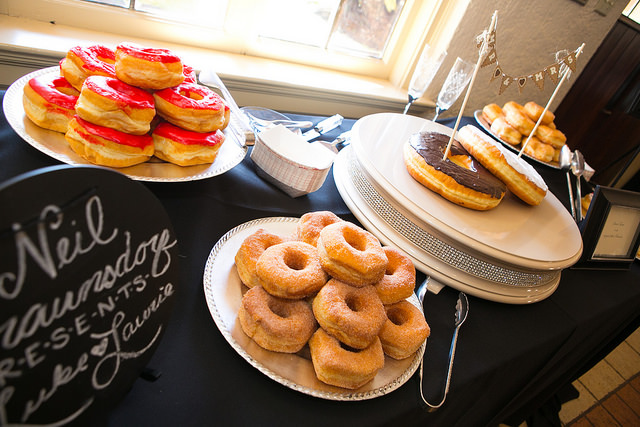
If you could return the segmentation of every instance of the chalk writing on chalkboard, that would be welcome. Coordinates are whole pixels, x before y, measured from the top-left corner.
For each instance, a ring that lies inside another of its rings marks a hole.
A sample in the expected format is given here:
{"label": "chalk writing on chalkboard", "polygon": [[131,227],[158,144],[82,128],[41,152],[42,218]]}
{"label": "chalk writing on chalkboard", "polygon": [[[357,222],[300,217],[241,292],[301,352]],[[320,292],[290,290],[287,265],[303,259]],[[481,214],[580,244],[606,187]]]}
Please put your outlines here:
{"label": "chalk writing on chalkboard", "polygon": [[58,425],[80,420],[89,409],[126,391],[149,359],[163,332],[175,290],[176,239],[166,218],[153,220],[138,215],[135,208],[122,206],[117,196],[99,190],[83,194],[80,204],[49,203],[41,207],[36,219],[27,217],[10,223],[11,233],[2,233],[0,239],[0,348],[0,425],[19,423],[42,423]]}

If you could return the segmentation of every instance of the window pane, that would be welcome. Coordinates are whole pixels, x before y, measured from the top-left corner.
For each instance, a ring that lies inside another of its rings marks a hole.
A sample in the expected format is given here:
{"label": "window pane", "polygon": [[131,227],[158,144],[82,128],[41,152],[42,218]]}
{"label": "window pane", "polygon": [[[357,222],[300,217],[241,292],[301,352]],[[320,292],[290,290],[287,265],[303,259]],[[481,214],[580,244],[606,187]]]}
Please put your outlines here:
{"label": "window pane", "polygon": [[127,8],[132,7],[137,11],[169,20],[218,31],[227,36],[244,52],[255,50],[267,55],[283,56],[282,44],[273,43],[261,45],[254,43],[256,37],[266,40],[292,42],[301,46],[302,50],[297,50],[302,56],[319,54],[304,51],[304,46],[310,46],[326,50],[329,55],[336,52],[346,53],[357,60],[379,59],[383,57],[388,42],[407,0],[237,0],[233,3],[228,0],[83,0],[92,2],[119,6]]}
{"label": "window pane", "polygon": [[218,29],[223,28],[227,7],[227,0],[135,0],[135,7],[136,10],[152,14],[176,21],[190,23]]}
{"label": "window pane", "polygon": [[623,14],[638,23],[640,23],[640,1],[635,0],[637,1],[631,1],[626,7],[623,12]]}
{"label": "window pane", "polygon": [[128,9],[129,5],[129,0],[87,0],[90,2],[104,4],[123,7]]}
{"label": "window pane", "polygon": [[338,0],[264,0],[260,18],[259,36],[286,41],[290,41],[320,47],[325,47],[330,34],[334,18],[340,3]]}
{"label": "window pane", "polygon": [[343,5],[338,15],[336,28],[331,37],[329,47],[333,49],[355,52],[378,58],[382,57],[384,50],[405,2],[404,0],[346,0]]}

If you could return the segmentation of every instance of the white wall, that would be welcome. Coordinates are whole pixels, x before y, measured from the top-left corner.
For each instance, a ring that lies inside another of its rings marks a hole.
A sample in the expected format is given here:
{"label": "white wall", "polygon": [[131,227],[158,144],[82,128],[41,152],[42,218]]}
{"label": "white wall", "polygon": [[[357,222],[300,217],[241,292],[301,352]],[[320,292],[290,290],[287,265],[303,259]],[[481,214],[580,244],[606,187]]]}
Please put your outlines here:
{"label": "white wall", "polygon": [[[426,95],[435,99],[449,69],[458,55],[474,63],[478,57],[474,42],[475,37],[488,27],[494,10],[498,11],[496,46],[500,65],[507,74],[517,76],[538,71],[555,61],[555,53],[561,49],[574,50],[585,42],[584,51],[578,60],[577,69],[578,75],[597,49],[627,4],[627,0],[612,0],[616,3],[607,15],[603,16],[595,11],[596,5],[600,0],[588,0],[584,6],[574,0],[472,0],[448,47],[449,54],[434,82],[428,89]],[[529,81],[520,94],[517,85],[513,84],[499,96],[499,80],[490,81],[494,66],[488,66],[480,69],[465,109],[465,116],[491,102],[501,105],[510,100],[522,103],[532,100],[544,106],[550,98],[555,88],[551,80],[546,77],[544,91],[540,91],[534,83]],[[573,76],[563,84],[550,108],[554,110],[568,91],[577,76]],[[462,95],[453,107],[440,117],[457,115],[462,102]]]}

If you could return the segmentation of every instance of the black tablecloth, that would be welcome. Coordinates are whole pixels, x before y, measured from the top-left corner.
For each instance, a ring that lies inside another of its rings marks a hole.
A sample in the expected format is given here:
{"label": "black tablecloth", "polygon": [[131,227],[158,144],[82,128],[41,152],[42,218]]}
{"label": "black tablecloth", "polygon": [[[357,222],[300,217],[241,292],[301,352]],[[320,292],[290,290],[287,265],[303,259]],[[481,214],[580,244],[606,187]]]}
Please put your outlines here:
{"label": "black tablecloth", "polygon": [[[636,261],[629,270],[619,271],[564,270],[558,290],[548,298],[532,305],[508,305],[471,297],[469,317],[460,332],[450,391],[445,406],[430,414],[421,402],[417,374],[395,391],[372,400],[340,402],[315,398],[288,388],[272,380],[251,366],[232,349],[215,325],[207,307],[203,291],[203,270],[212,247],[225,232],[251,219],[274,216],[298,216],[312,210],[331,210],[345,219],[357,222],[340,197],[331,173],[320,190],[307,196],[292,199],[257,176],[248,154],[241,164],[226,173],[206,180],[175,183],[144,183],[159,199],[170,216],[178,239],[182,280],[177,287],[174,311],[165,334],[148,367],[162,373],[155,382],[139,379],[103,423],[115,426],[281,425],[437,425],[450,426],[495,425],[509,418],[517,420],[533,412],[562,387],[577,377],[638,326],[640,302],[640,265]],[[457,290],[446,288],[437,295],[428,294],[425,306],[426,317],[432,328],[425,355],[425,395],[437,402],[444,377],[453,326]],[[11,128],[3,115],[0,119],[0,182],[25,172],[59,163],[24,142]],[[545,166],[537,166],[552,191],[568,207],[565,174]],[[351,127],[355,120],[345,120],[342,126],[328,135],[327,140]],[[464,118],[463,124],[472,122],[472,118]],[[322,117],[311,117],[316,123]]]}

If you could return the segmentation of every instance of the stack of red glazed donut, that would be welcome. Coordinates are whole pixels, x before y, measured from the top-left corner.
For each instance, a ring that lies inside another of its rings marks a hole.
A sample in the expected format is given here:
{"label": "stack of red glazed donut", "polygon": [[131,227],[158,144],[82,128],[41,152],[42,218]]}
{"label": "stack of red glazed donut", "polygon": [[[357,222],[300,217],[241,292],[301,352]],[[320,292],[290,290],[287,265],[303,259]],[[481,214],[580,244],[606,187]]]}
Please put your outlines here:
{"label": "stack of red glazed donut", "polygon": [[260,228],[243,241],[235,256],[236,269],[242,282],[248,289],[243,296],[237,317],[244,332],[262,347],[270,351],[296,353],[308,345],[317,379],[327,384],[348,389],[356,389],[370,382],[384,366],[385,355],[397,359],[404,359],[414,354],[431,333],[422,311],[407,300],[413,293],[416,274],[413,264],[406,254],[395,248],[381,245],[374,235],[328,211],[305,213],[298,221],[296,231],[293,236],[279,236]]}
{"label": "stack of red glazed donut", "polygon": [[113,167],[127,167],[147,161],[154,155],[163,160],[182,166],[212,163],[225,139],[224,128],[228,125],[230,110],[222,98],[208,88],[197,84],[193,68],[183,64],[180,58],[167,49],[147,48],[129,43],[122,43],[113,50],[101,45],[72,47],[60,64],[60,77],[51,78],[47,75],[33,78],[24,86],[23,103],[26,115],[38,126],[63,133],[71,148],[78,154],[92,163]]}

